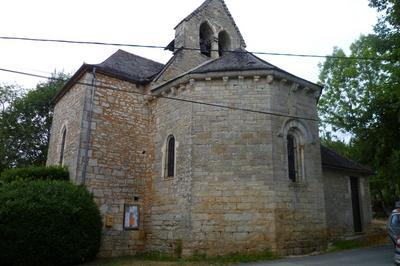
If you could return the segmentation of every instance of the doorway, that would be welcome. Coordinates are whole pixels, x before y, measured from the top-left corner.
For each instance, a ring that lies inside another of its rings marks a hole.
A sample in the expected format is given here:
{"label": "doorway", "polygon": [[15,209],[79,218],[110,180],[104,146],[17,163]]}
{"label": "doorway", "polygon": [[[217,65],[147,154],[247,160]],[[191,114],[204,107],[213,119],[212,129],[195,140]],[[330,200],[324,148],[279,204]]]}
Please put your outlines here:
{"label": "doorway", "polygon": [[353,216],[354,231],[357,233],[362,232],[362,227],[361,212],[359,194],[359,178],[357,177],[350,177],[351,193],[352,204]]}

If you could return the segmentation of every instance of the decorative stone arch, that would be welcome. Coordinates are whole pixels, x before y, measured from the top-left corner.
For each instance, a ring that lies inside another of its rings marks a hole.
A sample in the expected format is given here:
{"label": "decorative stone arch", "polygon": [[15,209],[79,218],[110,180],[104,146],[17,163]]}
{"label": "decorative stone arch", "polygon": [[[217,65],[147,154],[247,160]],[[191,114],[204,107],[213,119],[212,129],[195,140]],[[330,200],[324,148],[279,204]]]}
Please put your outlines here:
{"label": "decorative stone arch", "polygon": [[67,126],[65,123],[61,128],[60,132],[59,133],[59,146],[58,144],[59,150],[59,159],[58,163],[60,166],[64,165],[65,151],[66,142],[67,134]]}
{"label": "decorative stone arch", "polygon": [[291,118],[287,119],[287,121],[286,119],[277,135],[280,137],[286,137],[289,130],[292,129],[298,129],[300,133],[301,131],[302,136],[301,137],[304,144],[315,144],[315,136],[312,134],[307,125],[297,119]]}
{"label": "decorative stone arch", "polygon": [[219,32],[218,37],[218,48],[219,56],[222,56],[226,51],[230,51],[232,49],[231,46],[231,38],[227,31],[223,30]]}
{"label": "decorative stone arch", "polygon": [[288,179],[294,182],[301,182],[305,181],[306,171],[304,154],[305,155],[306,144],[310,144],[314,141],[312,135],[306,126],[300,121],[296,119],[287,119],[283,125],[279,134],[277,134],[283,138],[284,151],[285,157],[284,155]]}
{"label": "decorative stone arch", "polygon": [[206,21],[205,21],[200,24],[199,31],[199,44],[200,52],[208,57],[211,57],[214,39],[215,39],[214,35],[214,31],[211,25]]}

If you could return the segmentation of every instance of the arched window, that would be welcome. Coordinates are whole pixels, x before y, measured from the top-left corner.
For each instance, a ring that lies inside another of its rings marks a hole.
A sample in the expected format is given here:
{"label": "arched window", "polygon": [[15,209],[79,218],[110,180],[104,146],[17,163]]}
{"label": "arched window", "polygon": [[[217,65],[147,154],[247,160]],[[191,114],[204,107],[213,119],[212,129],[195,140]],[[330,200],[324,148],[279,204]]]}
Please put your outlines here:
{"label": "arched window", "polygon": [[293,182],[297,182],[301,180],[304,175],[304,165],[303,161],[304,151],[303,152],[304,147],[301,143],[301,138],[299,134],[296,130],[290,130],[287,134],[286,141],[287,139],[287,153],[288,171],[288,175],[289,179]]}
{"label": "arched window", "polygon": [[166,147],[167,147],[166,151],[165,172],[165,177],[174,177],[175,173],[175,137],[172,135],[170,135],[167,140]]}
{"label": "arched window", "polygon": [[213,32],[211,28],[208,24],[209,23],[205,22],[200,25],[199,39],[199,44],[201,53],[209,57],[211,57],[211,52],[213,36]]}
{"label": "arched window", "polygon": [[297,149],[296,139],[290,134],[288,134],[287,137],[287,146],[288,166],[288,175],[290,180],[294,182],[296,181],[296,177],[297,167],[296,165]]}
{"label": "arched window", "polygon": [[65,126],[64,129],[62,131],[61,136],[60,153],[59,161],[59,165],[63,165],[64,155],[65,148],[66,134],[67,130]]}
{"label": "arched window", "polygon": [[225,31],[221,31],[218,36],[218,46],[219,56],[222,56],[226,51],[230,51],[231,47],[231,41],[229,36],[227,32]]}

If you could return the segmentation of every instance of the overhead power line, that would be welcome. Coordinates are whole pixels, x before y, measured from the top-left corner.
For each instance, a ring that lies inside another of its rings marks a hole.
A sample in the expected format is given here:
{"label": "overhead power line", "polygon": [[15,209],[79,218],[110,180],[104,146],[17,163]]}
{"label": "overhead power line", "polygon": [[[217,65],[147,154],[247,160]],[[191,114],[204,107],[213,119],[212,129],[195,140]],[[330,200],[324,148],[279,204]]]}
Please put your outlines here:
{"label": "overhead power line", "polygon": [[[270,115],[274,116],[291,118],[295,119],[299,119],[318,122],[319,119],[290,115],[273,112],[257,110],[245,108],[229,106],[220,104],[199,101],[174,97],[159,95],[156,97],[177,101],[196,104],[208,106],[233,110],[262,114]],[[49,80],[60,81],[64,81],[63,79],[54,77],[50,77],[31,73],[20,71],[2,68],[0,68],[0,71],[12,73],[22,75],[40,78],[44,78]],[[145,96],[149,96],[148,94],[139,92],[131,91],[120,89],[113,87],[95,84],[97,88],[101,88],[130,93]],[[90,86],[93,86],[93,84],[82,82],[75,82],[75,84]]]}
{"label": "overhead power line", "polygon": [[[0,36],[0,39],[7,40],[27,41],[38,42],[47,42],[58,43],[92,45],[114,46],[129,47],[138,48],[161,49],[166,49],[166,46],[152,45],[135,44],[123,43],[105,42],[89,41],[79,41],[71,40],[55,39],[33,38],[24,37],[4,36]],[[399,61],[399,58],[381,57],[365,57],[343,56],[322,55],[310,54],[282,53],[274,52],[268,52],[256,51],[252,52],[248,51],[228,50],[223,52],[242,53],[249,53],[261,55],[277,56],[298,57],[310,58],[341,59],[353,60],[376,61]],[[197,48],[182,47],[178,49],[187,50],[192,50],[201,51]]]}

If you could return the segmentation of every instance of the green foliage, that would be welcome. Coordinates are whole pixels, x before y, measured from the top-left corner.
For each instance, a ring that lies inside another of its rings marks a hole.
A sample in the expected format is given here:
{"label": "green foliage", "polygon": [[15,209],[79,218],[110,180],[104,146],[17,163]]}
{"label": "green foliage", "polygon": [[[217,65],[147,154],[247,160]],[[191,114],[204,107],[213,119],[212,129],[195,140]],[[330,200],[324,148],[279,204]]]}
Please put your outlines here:
{"label": "green foliage", "polygon": [[0,115],[0,172],[4,169],[14,167],[24,167],[32,165],[45,165],[52,118],[52,100],[64,85],[67,77],[64,73],[57,73],[52,76],[55,78],[43,83],[39,83],[36,88],[24,94],[23,90],[10,86],[0,86],[0,98],[3,108]]}
{"label": "green foliage", "polygon": [[72,265],[93,259],[98,252],[102,225],[99,212],[89,192],[82,186],[77,186],[68,182],[58,181],[47,181],[41,180],[28,182],[24,181],[17,181],[0,186],[0,260],[2,265]]}
{"label": "green foliage", "polygon": [[347,143],[339,139],[334,136],[329,132],[327,132],[321,136],[321,144],[337,152],[347,158],[352,159],[356,159],[356,157],[354,154],[354,149],[352,145],[352,143]]}
{"label": "green foliage", "polygon": [[8,169],[2,172],[0,176],[0,180],[6,183],[12,182],[12,181],[21,179],[24,180],[62,180],[69,181],[69,173],[67,169],[63,167],[55,166],[46,167],[44,166],[35,166],[37,167],[18,168],[14,168]]}
{"label": "green foliage", "polygon": [[[375,206],[380,205],[385,211],[389,211],[395,200],[400,198],[400,174],[398,167],[399,163],[400,143],[399,133],[400,129],[400,60],[400,30],[399,26],[400,16],[399,8],[400,2],[387,0],[371,0],[370,5],[385,13],[375,27],[375,33],[366,36],[362,36],[351,45],[349,56],[361,58],[384,58],[388,60],[355,60],[328,58],[321,67],[320,81],[324,86],[324,91],[319,103],[319,110],[322,120],[322,130],[326,132],[331,128],[335,131],[350,133],[352,137],[350,143],[344,152],[350,154],[352,158],[371,166],[378,174],[371,178],[371,184],[372,198]],[[345,52],[341,49],[335,47],[332,56],[346,56]]]}

